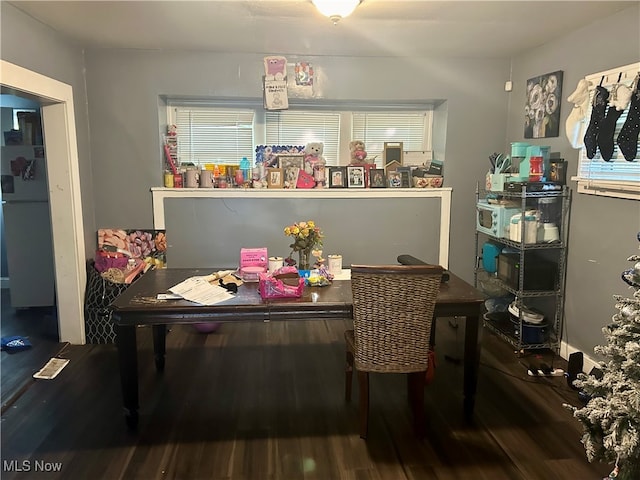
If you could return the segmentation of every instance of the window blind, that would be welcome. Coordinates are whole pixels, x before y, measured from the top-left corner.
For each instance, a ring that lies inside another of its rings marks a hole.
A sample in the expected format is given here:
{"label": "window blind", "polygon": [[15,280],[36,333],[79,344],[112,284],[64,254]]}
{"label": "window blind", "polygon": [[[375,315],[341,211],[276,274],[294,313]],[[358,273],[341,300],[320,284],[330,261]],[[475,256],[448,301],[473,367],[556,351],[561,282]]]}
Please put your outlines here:
{"label": "window blind", "polygon": [[[593,158],[589,160],[585,146],[580,149],[577,181],[581,192],[628,198],[640,198],[640,149],[639,147],[634,161],[626,161],[617,143],[618,134],[626,121],[629,108],[628,106],[617,121],[613,137],[614,141],[614,152],[610,161],[603,160],[598,148]],[[606,88],[610,93],[619,83],[631,88],[640,69],[640,63],[639,63],[587,76],[586,79],[595,86],[600,85]],[[594,87],[590,93],[590,106],[585,125],[589,125],[595,91]],[[606,108],[616,108],[610,105]]]}
{"label": "window blind", "polygon": [[199,166],[209,163],[228,164],[238,164],[244,156],[251,160],[254,156],[254,137],[253,133],[254,109],[230,109],[206,107],[175,107],[175,114],[174,123],[177,127],[178,137],[178,159],[182,164],[189,162]]}
{"label": "window blind", "polygon": [[340,112],[288,110],[276,112],[267,112],[265,117],[266,131],[266,145],[297,145],[304,146],[311,142],[320,142],[324,144],[323,155],[328,165],[337,165],[340,136]]}
{"label": "window blind", "polygon": [[354,139],[362,140],[365,144],[368,157],[376,157],[375,162],[378,168],[382,168],[384,144],[386,142],[402,142],[404,151],[418,151],[431,150],[430,129],[431,111],[427,112],[355,112],[352,117],[352,135]]}
{"label": "window blind", "polygon": [[393,109],[386,105],[302,105],[280,112],[265,112],[260,105],[215,99],[197,100],[169,99],[168,122],[177,126],[178,140],[178,159],[181,164],[190,163],[200,166],[209,163],[237,164],[244,156],[251,161],[255,161],[255,148],[257,144],[276,145],[305,145],[311,142],[322,142],[324,146],[323,153],[328,165],[346,165],[349,161],[349,140],[363,140],[370,158],[376,156],[376,164],[381,167],[384,142],[402,142],[405,150],[423,151],[431,149],[432,112],[430,106],[412,105],[405,109],[401,107]]}

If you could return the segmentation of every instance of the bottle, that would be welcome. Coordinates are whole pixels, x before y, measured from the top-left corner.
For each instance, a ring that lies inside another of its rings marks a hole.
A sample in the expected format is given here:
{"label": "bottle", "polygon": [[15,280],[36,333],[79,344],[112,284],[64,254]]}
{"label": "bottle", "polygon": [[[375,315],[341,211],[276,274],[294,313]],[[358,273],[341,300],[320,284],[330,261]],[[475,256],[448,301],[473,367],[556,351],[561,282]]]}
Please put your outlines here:
{"label": "bottle", "polygon": [[251,181],[250,163],[247,157],[243,157],[240,163],[240,169],[242,170],[244,181]]}

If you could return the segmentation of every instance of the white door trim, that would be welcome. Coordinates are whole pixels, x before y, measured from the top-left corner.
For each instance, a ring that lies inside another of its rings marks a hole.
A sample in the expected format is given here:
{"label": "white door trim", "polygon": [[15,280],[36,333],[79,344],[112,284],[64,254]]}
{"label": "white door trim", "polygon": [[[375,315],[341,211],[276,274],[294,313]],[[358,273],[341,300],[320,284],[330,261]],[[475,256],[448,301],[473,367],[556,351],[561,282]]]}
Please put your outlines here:
{"label": "white door trim", "polygon": [[49,187],[49,195],[51,214],[59,330],[60,341],[75,344],[85,344],[84,313],[84,294],[86,286],[85,247],[76,132],[73,97],[73,90],[71,86],[8,62],[0,60],[0,84],[13,89],[39,97],[41,105]]}

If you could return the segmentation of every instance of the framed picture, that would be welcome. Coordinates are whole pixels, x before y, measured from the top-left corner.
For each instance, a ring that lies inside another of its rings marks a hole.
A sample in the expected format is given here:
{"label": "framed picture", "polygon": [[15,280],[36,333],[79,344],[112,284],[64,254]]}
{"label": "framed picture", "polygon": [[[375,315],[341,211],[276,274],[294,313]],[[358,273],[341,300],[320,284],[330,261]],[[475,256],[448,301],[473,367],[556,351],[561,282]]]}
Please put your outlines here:
{"label": "framed picture", "polygon": [[331,166],[328,167],[329,173],[329,188],[346,188],[346,167]]}
{"label": "framed picture", "polygon": [[387,173],[388,187],[391,188],[400,188],[402,185],[402,176],[401,172],[396,171],[392,171]]}
{"label": "framed picture", "polygon": [[404,188],[409,188],[412,186],[411,173],[411,168],[406,166],[402,166],[404,167],[399,167],[395,170],[401,174],[401,187]]}
{"label": "framed picture", "polygon": [[281,168],[267,168],[267,178],[268,188],[283,188],[283,172]]}
{"label": "framed picture", "polygon": [[372,168],[369,173],[370,175],[370,188],[386,188],[386,179],[384,169],[374,169]]}
{"label": "framed picture", "polygon": [[347,166],[347,186],[350,188],[365,188],[365,170],[364,166]]}
{"label": "framed picture", "polygon": [[559,133],[561,97],[562,93],[563,71],[557,71],[532,78],[527,81],[525,107],[524,114],[525,118],[524,133],[524,138],[539,138],[558,137]]}
{"label": "framed picture", "polygon": [[278,155],[279,168],[282,169],[283,175],[283,188],[296,188],[296,186],[300,169],[304,168],[304,154],[294,154],[292,155]]}

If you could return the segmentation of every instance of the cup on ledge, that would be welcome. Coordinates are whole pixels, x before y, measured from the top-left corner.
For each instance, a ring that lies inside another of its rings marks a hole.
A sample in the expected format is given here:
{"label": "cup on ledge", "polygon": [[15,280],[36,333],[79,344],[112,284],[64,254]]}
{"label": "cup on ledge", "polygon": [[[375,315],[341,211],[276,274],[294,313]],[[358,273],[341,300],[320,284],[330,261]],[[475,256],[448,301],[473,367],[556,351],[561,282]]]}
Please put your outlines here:
{"label": "cup on ledge", "polygon": [[214,188],[214,179],[212,170],[202,169],[200,173],[200,188]]}
{"label": "cup on ledge", "polygon": [[187,168],[185,175],[184,186],[187,188],[199,188],[199,172],[194,168]]}
{"label": "cup on ledge", "polygon": [[269,273],[273,273],[276,270],[282,267],[283,267],[283,257],[277,256],[273,256],[268,258],[268,269]]}

